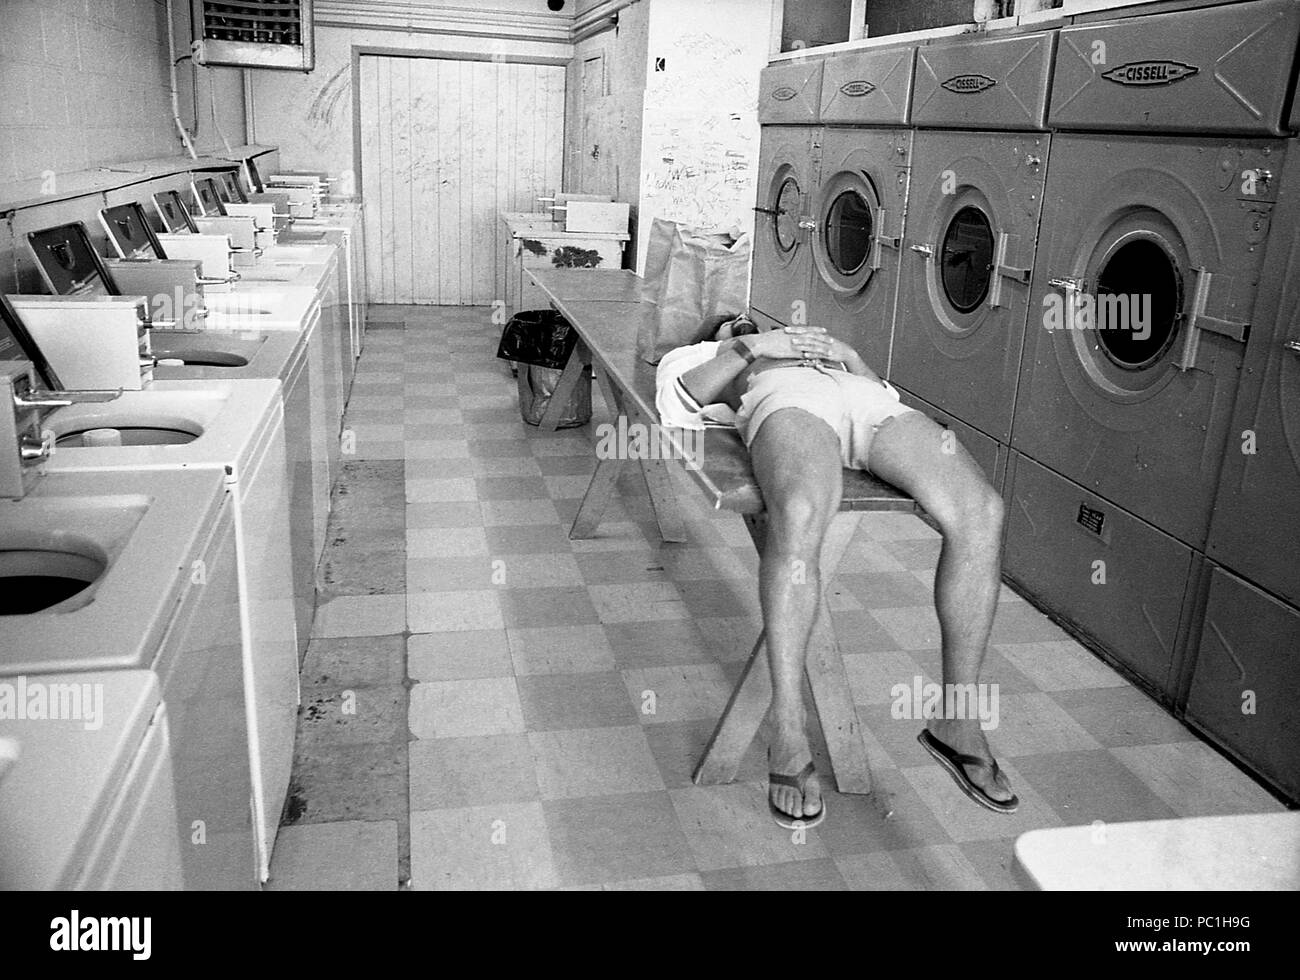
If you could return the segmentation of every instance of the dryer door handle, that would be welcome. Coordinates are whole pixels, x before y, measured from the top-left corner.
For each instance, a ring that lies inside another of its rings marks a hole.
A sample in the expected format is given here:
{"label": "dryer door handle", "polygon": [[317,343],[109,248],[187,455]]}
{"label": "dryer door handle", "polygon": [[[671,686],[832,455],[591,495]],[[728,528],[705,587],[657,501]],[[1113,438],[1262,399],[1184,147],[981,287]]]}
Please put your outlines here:
{"label": "dryer door handle", "polygon": [[[887,247],[898,251],[901,245],[901,236],[891,236],[880,232],[875,235],[873,239],[877,247],[873,251],[871,265],[872,271],[877,271],[882,267],[881,249]],[[884,208],[877,208],[875,218],[875,227],[882,230],[885,226],[887,213]]]}
{"label": "dryer door handle", "polygon": [[1187,319],[1187,324],[1182,351],[1176,363],[1180,370],[1186,371],[1194,368],[1199,348],[1201,333],[1206,331],[1220,335],[1240,343],[1246,343],[1251,325],[1244,321],[1235,321],[1207,315],[1205,311],[1214,274],[1203,268],[1199,268],[1195,270],[1196,283],[1193,295],[1191,312]]}
{"label": "dryer door handle", "polygon": [[989,293],[989,307],[996,308],[1002,306],[1002,289],[1003,279],[1011,279],[1023,285],[1028,285],[1030,281],[1030,269],[1006,265],[1006,255],[1010,238],[1006,232],[999,232],[993,262],[994,273]]}

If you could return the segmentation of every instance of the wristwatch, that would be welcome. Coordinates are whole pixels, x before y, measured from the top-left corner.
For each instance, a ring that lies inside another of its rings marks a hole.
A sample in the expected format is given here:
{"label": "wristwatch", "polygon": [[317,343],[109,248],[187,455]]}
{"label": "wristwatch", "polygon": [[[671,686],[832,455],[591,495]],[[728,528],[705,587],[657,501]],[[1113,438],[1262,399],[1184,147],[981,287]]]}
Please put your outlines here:
{"label": "wristwatch", "polygon": [[742,339],[736,341],[732,348],[745,360],[747,364],[752,364],[756,361],[756,356],[745,341]]}

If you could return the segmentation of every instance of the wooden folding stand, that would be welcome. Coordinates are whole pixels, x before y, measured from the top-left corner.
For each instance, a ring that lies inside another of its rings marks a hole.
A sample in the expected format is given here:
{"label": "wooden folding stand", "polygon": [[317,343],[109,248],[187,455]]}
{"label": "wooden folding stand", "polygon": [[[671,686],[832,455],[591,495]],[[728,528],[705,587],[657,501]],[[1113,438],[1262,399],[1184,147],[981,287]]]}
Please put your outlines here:
{"label": "wooden folding stand", "polygon": [[[541,424],[552,432],[582,373],[591,365],[616,418],[649,426],[659,422],[655,408],[654,369],[635,355],[636,326],[649,311],[640,301],[640,279],[629,271],[537,270],[529,273],[579,335]],[[824,594],[807,650],[805,673],[827,744],[837,788],[842,793],[871,793],[871,775],[866,749]],[[693,776],[695,783],[709,784],[731,782],[766,715],[771,701],[771,681],[764,654],[765,634],[761,633]],[[714,507],[739,512],[761,557],[765,546],[767,517],[745,446],[734,430],[708,430],[701,460],[683,451],[676,454]],[[840,514],[832,522],[822,549],[821,566],[824,581],[834,574],[857,528],[860,512],[884,510],[917,513],[915,500],[861,470],[845,470]],[[670,474],[664,459],[639,459],[663,540],[675,542],[686,540]],[[592,537],[615,487],[624,459],[600,458],[570,533],[571,539]]]}

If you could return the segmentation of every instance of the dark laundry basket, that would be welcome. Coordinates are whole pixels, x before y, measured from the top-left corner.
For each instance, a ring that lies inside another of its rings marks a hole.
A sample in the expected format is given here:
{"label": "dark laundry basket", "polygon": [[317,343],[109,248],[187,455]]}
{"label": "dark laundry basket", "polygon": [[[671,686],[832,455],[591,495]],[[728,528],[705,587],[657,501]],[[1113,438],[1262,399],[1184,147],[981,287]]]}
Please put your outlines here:
{"label": "dark laundry basket", "polygon": [[[555,310],[534,310],[517,313],[505,326],[497,354],[499,358],[518,363],[517,380],[521,418],[528,424],[538,425],[546,412],[565,366],[577,340],[576,333],[565,319]],[[590,421],[592,412],[590,371],[585,369],[560,417],[558,426],[562,428],[581,426]]]}

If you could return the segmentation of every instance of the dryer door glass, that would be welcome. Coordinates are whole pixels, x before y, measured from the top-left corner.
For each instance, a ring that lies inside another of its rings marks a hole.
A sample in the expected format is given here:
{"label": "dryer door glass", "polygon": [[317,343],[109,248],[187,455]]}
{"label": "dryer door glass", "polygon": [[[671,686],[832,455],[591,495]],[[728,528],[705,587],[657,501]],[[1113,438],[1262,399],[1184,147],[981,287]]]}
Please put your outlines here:
{"label": "dryer door glass", "polygon": [[793,176],[787,175],[781,182],[777,190],[773,204],[775,213],[773,225],[777,247],[782,252],[791,252],[797,243],[798,223],[801,195],[799,185]]}
{"label": "dryer door glass", "polygon": [[854,275],[865,266],[870,253],[873,229],[873,216],[870,206],[859,192],[847,189],[835,197],[828,210],[825,222],[825,248],[830,261],[838,272],[847,276]]}
{"label": "dryer door glass", "polygon": [[1177,265],[1171,253],[1152,237],[1135,237],[1117,244],[1103,262],[1097,276],[1095,322],[1099,347],[1113,363],[1127,370],[1142,370],[1159,360],[1173,342],[1181,309],[1182,285]]}
{"label": "dryer door glass", "polygon": [[994,240],[990,221],[981,209],[973,206],[964,206],[956,212],[949,224],[943,238],[940,254],[940,277],[945,297],[958,312],[967,313],[978,307],[988,294],[991,281]]}

